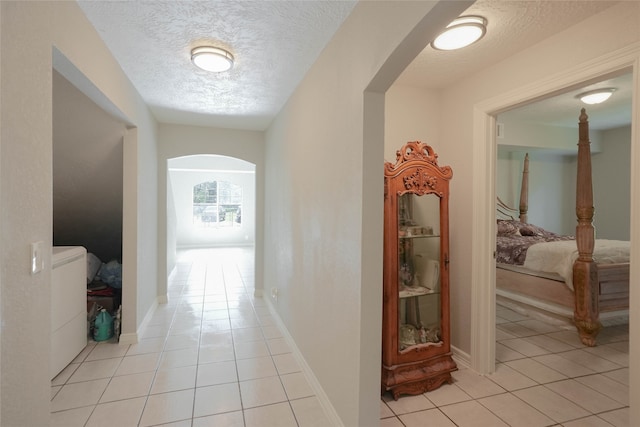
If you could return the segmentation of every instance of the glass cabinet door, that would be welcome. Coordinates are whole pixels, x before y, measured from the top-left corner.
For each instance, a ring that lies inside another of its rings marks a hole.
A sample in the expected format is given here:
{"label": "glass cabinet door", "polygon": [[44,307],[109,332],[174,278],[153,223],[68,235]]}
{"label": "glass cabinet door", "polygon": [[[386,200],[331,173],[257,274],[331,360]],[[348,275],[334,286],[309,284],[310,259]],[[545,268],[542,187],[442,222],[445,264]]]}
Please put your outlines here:
{"label": "glass cabinet door", "polygon": [[441,257],[440,236],[440,197],[434,194],[420,195],[406,193],[398,198],[398,307],[398,350],[402,353],[410,350],[415,346],[428,346],[442,344],[442,323],[440,281],[440,261]]}

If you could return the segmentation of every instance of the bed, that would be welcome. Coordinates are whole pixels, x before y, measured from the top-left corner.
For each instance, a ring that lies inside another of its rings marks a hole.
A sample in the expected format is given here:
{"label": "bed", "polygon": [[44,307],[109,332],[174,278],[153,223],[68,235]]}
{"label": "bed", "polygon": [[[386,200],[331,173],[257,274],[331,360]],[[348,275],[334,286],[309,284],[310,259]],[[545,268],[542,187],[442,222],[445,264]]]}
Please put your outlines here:
{"label": "bed", "polygon": [[549,318],[569,318],[577,329],[581,342],[588,346],[595,346],[597,334],[602,328],[601,318],[624,318],[628,315],[629,293],[629,241],[596,240],[592,221],[594,215],[588,116],[583,108],[579,118],[579,134],[577,166],[576,209],[577,223],[575,236],[564,236],[553,233],[528,222],[528,155],[525,157],[519,209],[512,208],[498,198],[497,203],[496,294],[498,302],[526,306],[538,313]]}

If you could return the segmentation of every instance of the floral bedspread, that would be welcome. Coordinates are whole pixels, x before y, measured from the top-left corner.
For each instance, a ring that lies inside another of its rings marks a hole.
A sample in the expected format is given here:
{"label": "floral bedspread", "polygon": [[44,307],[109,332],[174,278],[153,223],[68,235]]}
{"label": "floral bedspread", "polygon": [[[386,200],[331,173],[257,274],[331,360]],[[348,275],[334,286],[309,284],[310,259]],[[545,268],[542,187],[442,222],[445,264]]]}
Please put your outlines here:
{"label": "floral bedspread", "polygon": [[528,248],[534,244],[538,243],[559,241],[574,240],[574,236],[560,235],[543,229],[543,228],[530,224],[524,223],[514,220],[498,220],[497,225],[497,241],[496,262],[505,264],[520,265],[524,264]]}

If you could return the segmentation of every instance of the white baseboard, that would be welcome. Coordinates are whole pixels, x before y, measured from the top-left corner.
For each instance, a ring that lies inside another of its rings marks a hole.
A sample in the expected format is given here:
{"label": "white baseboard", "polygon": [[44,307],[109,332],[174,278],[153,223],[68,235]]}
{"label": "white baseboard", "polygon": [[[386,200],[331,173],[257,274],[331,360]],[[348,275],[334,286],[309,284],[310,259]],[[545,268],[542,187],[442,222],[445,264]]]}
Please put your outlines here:
{"label": "white baseboard", "polygon": [[[326,415],[330,422],[330,426],[344,427],[344,425],[334,408],[325,392],[301,353],[292,337],[285,326],[277,312],[273,306],[270,298],[263,298],[274,318],[275,322],[282,333],[294,356],[315,394]],[[262,294],[262,290],[256,290],[256,297],[258,293]]]}
{"label": "white baseboard", "polygon": [[124,333],[120,335],[118,343],[123,345],[127,345],[134,344],[138,343],[138,334],[137,332],[135,333]]}
{"label": "white baseboard", "polygon": [[452,357],[458,366],[462,365],[466,368],[471,368],[471,357],[469,353],[464,352],[455,346],[451,346]]}
{"label": "white baseboard", "polygon": [[167,299],[166,295],[157,297],[145,315],[140,325],[135,333],[131,333],[121,334],[119,338],[119,343],[127,345],[128,344],[137,344],[140,338],[143,334],[153,315],[159,304],[162,304],[161,300],[164,300],[164,303],[167,303]]}

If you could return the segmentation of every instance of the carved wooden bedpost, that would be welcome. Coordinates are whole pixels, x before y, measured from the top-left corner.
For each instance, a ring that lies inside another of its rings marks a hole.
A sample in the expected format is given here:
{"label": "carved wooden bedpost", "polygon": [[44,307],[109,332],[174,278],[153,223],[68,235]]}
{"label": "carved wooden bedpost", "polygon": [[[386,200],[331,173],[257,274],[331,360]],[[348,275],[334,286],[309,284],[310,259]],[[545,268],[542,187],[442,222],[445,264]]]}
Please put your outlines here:
{"label": "carved wooden bedpost", "polygon": [[592,222],[594,213],[590,147],[588,121],[588,117],[583,107],[579,120],[579,134],[577,168],[576,207],[577,223],[576,230],[576,238],[579,255],[573,266],[573,280],[575,296],[575,303],[574,320],[582,342],[589,346],[595,346],[595,339],[602,326],[599,321],[598,294],[598,275],[597,266],[593,259],[593,254],[595,242],[594,229]]}
{"label": "carved wooden bedpost", "polygon": [[519,209],[520,214],[519,217],[520,222],[524,223],[528,222],[527,214],[528,210],[528,190],[529,158],[528,153],[526,153],[524,161],[523,174],[521,186],[520,200]]}

